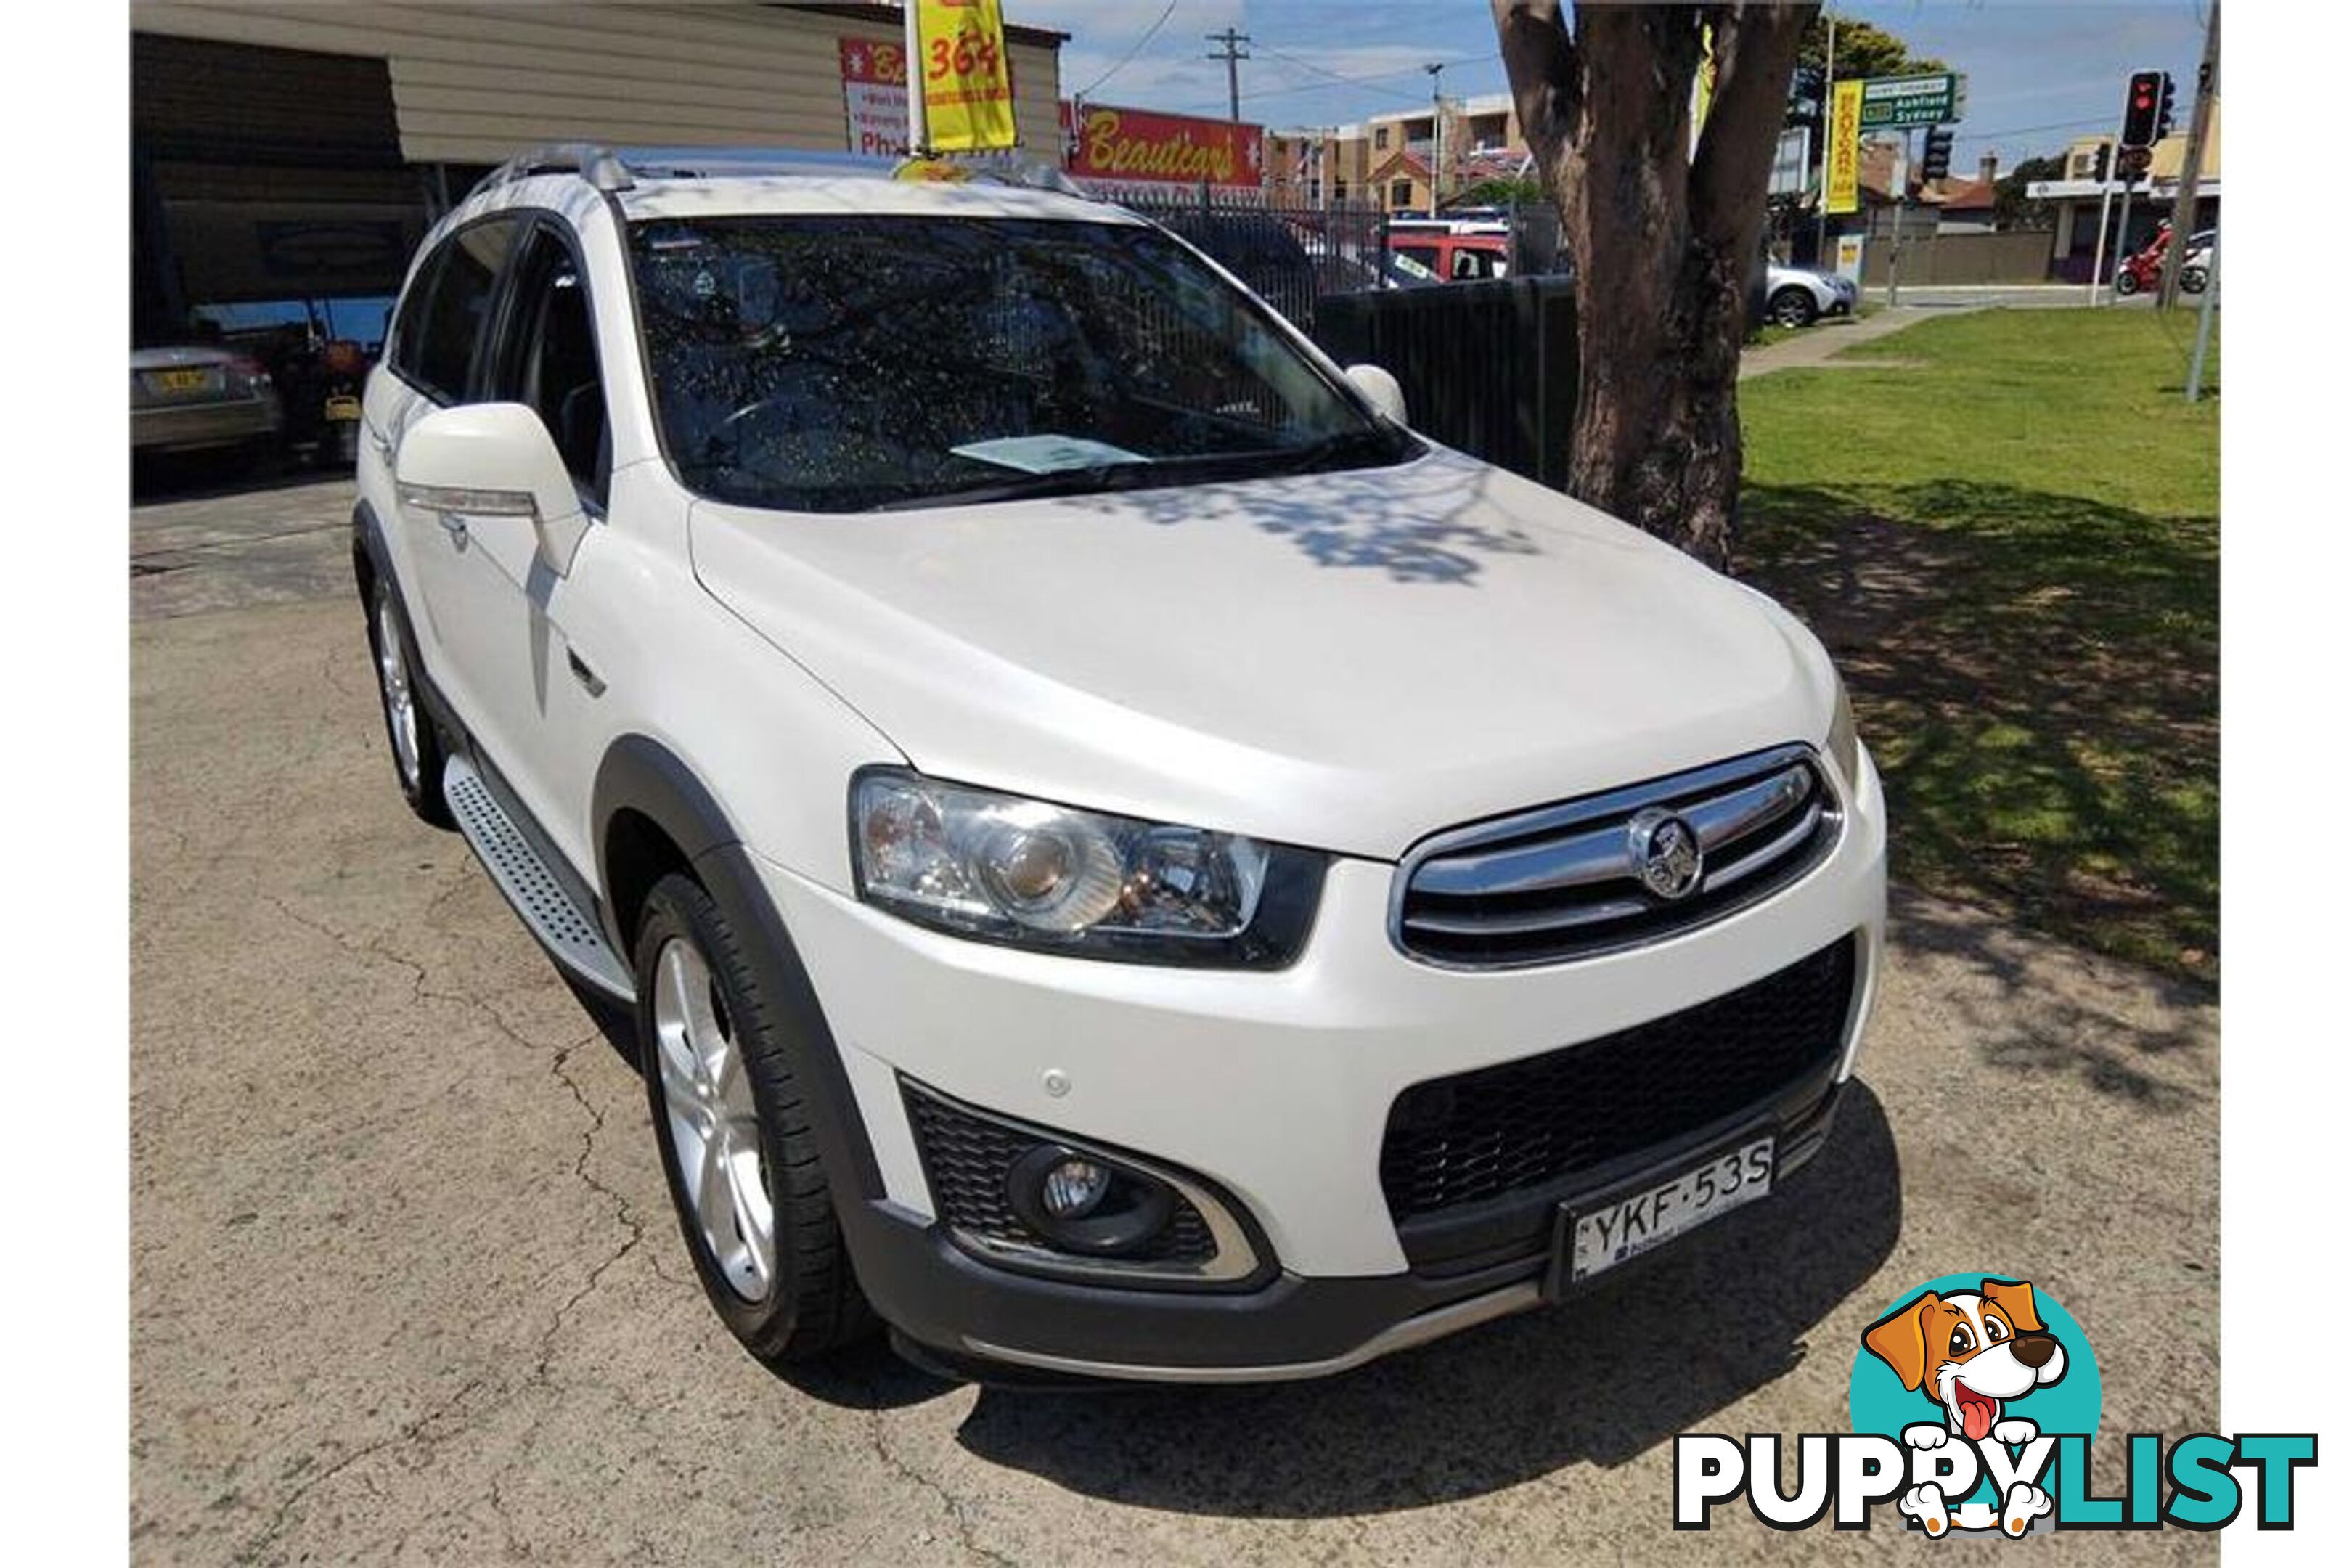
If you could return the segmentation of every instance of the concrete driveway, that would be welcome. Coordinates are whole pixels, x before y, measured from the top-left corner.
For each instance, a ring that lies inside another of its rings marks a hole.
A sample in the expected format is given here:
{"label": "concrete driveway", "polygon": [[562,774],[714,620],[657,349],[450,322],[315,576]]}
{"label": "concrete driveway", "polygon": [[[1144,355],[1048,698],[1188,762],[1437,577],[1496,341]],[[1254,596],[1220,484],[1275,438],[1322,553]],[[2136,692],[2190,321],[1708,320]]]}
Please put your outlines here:
{"label": "concrete driveway", "polygon": [[[2105,1434],[2212,1430],[2217,1421],[2216,1016],[2201,997],[1948,906],[1898,897],[1895,954],[1864,1070],[1829,1150],[1772,1202],[1738,1213],[1577,1308],[1511,1320],[1318,1385],[1076,1396],[1017,1395],[933,1383],[879,1352],[781,1381],[739,1352],[698,1296],[665,1200],[639,1085],[611,1030],[556,976],[458,840],[413,821],[395,794],[342,556],[348,483],[144,506],[133,513],[132,1550],[142,1562],[1175,1563],[1764,1560],[1792,1545],[1734,1508],[1707,1537],[1667,1530],[1672,1435],[1839,1430],[1859,1331],[1899,1292],[1947,1270],[2007,1271],[2055,1294],[2086,1327],[2103,1365]],[[2072,1534],[2021,1550],[2057,1559],[2212,1559],[2210,1537]],[[1885,1511],[1870,1534],[1811,1532],[1799,1549],[1827,1558],[1908,1551]],[[2119,1437],[2098,1456],[2103,1484],[2122,1475]]]}

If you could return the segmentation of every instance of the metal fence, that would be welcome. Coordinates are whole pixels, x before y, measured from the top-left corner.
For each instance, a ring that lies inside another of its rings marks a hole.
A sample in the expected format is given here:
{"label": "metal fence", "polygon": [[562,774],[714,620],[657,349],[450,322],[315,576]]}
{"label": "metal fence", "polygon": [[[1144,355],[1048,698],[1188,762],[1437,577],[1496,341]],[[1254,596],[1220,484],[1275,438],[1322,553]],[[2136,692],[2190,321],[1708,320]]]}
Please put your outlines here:
{"label": "metal fence", "polygon": [[1202,187],[1119,195],[1121,204],[1176,232],[1215,259],[1301,330],[1311,330],[1318,301],[1326,296],[1380,287],[1387,242],[1387,217],[1380,208],[1364,205],[1321,206],[1265,201],[1255,192],[1242,195]]}
{"label": "metal fence", "polygon": [[1314,336],[1339,363],[1374,363],[1398,377],[1412,427],[1445,444],[1554,488],[1565,489],[1579,376],[1573,280],[1563,277],[1538,277],[1328,296],[1318,302]]}
{"label": "metal fence", "polygon": [[1415,428],[1444,443],[1555,488],[1564,488],[1578,379],[1573,281],[1561,275],[1537,276],[1559,264],[1559,218],[1547,205],[1511,211],[1514,277],[1411,288],[1384,287],[1389,217],[1376,206],[1287,204],[1196,188],[1121,195],[1122,205],[1169,227],[1213,258],[1344,364],[1368,361],[1398,377]]}

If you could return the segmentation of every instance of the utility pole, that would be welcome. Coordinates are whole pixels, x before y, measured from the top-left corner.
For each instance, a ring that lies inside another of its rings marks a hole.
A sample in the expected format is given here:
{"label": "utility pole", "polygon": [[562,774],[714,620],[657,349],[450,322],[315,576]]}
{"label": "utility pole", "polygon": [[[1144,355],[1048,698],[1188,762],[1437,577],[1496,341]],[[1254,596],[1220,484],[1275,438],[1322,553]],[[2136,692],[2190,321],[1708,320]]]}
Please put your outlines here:
{"label": "utility pole", "polygon": [[1241,34],[1230,26],[1221,33],[1205,36],[1208,42],[1223,44],[1223,53],[1206,56],[1213,61],[1222,59],[1227,66],[1229,89],[1229,119],[1237,123],[1240,120],[1238,77],[1238,62],[1253,57],[1242,47],[1253,41],[1249,35]]}
{"label": "utility pole", "polygon": [[2099,293],[2104,282],[2107,239],[2115,176],[2119,173],[2123,152],[2121,124],[2104,162],[2101,193],[2100,220],[2088,287],[2087,304],[2095,307],[2099,302]]}
{"label": "utility pole", "polygon": [[1817,215],[1815,267],[1825,267],[1827,255],[1828,198],[1827,184],[1830,166],[1832,104],[1837,24],[1834,6],[1825,6],[1827,16],[1827,35],[1824,67],[1819,103],[1822,171],[1820,205]]}
{"label": "utility pole", "polygon": [[2178,179],[2171,225],[2171,237],[2165,256],[2158,306],[2168,310],[2177,303],[2179,268],[2186,254],[2189,235],[2194,229],[2202,163],[2209,133],[2212,100],[2218,92],[2219,61],[2219,0],[2209,0],[2206,36],[2184,164]]}
{"label": "utility pole", "polygon": [[2186,401],[2193,405],[2200,397],[2212,328],[2215,303],[2220,286],[2221,234],[2217,224],[2208,271],[2208,279],[2200,309],[2200,318],[2195,338],[2190,367],[2184,390]]}
{"label": "utility pole", "polygon": [[923,53],[920,39],[918,7],[911,3],[902,6],[903,15],[905,59],[911,65],[908,84],[908,153],[919,159],[929,155],[928,124],[922,70]]}
{"label": "utility pole", "polygon": [[1442,204],[1444,169],[1442,81],[1443,62],[1436,62],[1423,68],[1433,79],[1433,153],[1431,184],[1431,216],[1436,217]]}
{"label": "utility pole", "polygon": [[1895,231],[1889,251],[1886,303],[1890,308],[1899,305],[1899,269],[1904,250],[1905,219],[1909,201],[1908,191],[1913,166],[1913,131],[1907,127],[1902,130],[1903,160],[1895,183]]}

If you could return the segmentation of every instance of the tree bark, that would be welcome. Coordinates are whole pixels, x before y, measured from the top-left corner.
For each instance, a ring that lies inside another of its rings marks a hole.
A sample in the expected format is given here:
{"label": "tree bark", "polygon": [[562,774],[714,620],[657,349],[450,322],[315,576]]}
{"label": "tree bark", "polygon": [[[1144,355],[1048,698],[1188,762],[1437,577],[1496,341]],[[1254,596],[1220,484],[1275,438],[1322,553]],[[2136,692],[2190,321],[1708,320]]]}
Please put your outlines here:
{"label": "tree bark", "polygon": [[[1761,241],[1765,193],[1798,50],[1814,4],[1578,5],[1572,33],[1557,0],[1490,0],[1523,132],[1562,219],[1564,241],[1576,264],[1580,381],[1570,461],[1570,492],[1722,568],[1729,565],[1742,459],[1736,388],[1748,275]],[[1690,91],[1703,56],[1702,26],[1711,27],[1717,82],[1695,157],[1691,146]]]}

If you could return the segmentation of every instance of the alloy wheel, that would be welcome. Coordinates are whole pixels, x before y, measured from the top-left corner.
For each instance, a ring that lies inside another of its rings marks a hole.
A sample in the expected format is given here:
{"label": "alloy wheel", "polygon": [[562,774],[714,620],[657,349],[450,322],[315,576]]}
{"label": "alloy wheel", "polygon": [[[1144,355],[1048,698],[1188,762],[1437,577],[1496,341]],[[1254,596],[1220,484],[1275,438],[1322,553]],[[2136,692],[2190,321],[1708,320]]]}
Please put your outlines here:
{"label": "alloy wheel", "polygon": [[730,1015],[707,961],[691,942],[680,936],[665,942],[656,958],[653,1003],[656,1063],[677,1171],[703,1242],[734,1294],[749,1303],[764,1301],[775,1287],[775,1222],[757,1109]]}
{"label": "alloy wheel", "polygon": [[421,784],[418,718],[397,614],[389,589],[379,588],[376,604],[376,659],[382,697],[402,782],[414,793]]}

